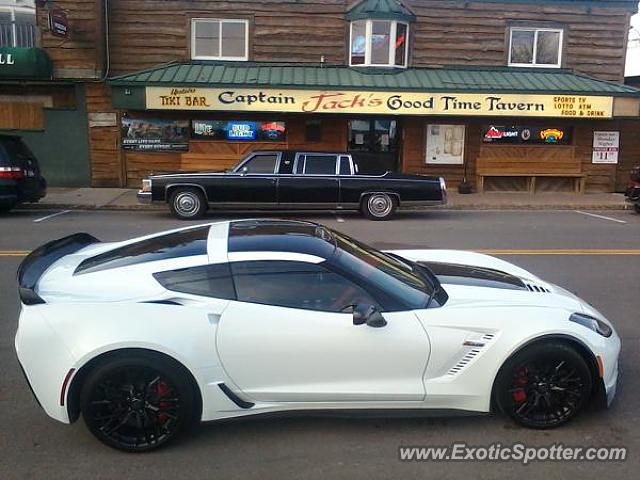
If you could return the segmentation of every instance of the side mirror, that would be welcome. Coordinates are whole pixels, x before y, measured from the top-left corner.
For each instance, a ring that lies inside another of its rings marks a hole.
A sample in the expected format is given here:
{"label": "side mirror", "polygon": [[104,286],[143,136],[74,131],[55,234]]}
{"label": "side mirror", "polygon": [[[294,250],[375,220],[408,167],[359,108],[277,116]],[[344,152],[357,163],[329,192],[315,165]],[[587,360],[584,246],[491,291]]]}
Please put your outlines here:
{"label": "side mirror", "polygon": [[248,171],[248,167],[244,166],[246,167],[244,167],[240,170],[240,174],[242,175],[246,175]]}
{"label": "side mirror", "polygon": [[378,328],[386,326],[387,322],[379,311],[372,305],[355,305],[353,311],[353,325],[360,325],[365,324],[374,328]]}

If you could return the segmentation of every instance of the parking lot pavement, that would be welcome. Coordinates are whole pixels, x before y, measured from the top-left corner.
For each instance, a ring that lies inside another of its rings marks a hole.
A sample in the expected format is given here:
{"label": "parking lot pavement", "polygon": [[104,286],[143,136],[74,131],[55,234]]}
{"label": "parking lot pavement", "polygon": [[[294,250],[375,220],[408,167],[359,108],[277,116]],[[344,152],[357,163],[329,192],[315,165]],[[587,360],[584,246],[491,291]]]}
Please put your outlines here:
{"label": "parking lot pavement", "polygon": [[[37,221],[60,211],[16,211],[1,218],[0,255],[0,405],[3,425],[0,429],[0,479],[44,478],[48,479],[181,478],[291,478],[314,479],[339,478],[531,478],[564,479],[577,476],[585,478],[631,478],[640,468],[640,418],[637,407],[640,396],[640,317],[638,310],[640,271],[640,216],[625,211],[580,213],[573,211],[435,211],[401,213],[394,222],[369,222],[354,214],[330,212],[306,216],[382,248],[457,248],[491,251],[581,295],[614,321],[623,342],[620,388],[611,410],[586,412],[566,427],[549,431],[526,430],[498,416],[448,418],[360,419],[297,417],[246,420],[203,425],[188,437],[156,453],[140,455],[123,454],[98,444],[80,422],[68,427],[49,419],[38,407],[22,377],[12,348],[19,306],[15,291],[15,272],[23,254],[46,241],[80,231],[89,232],[106,242],[189,224],[173,220],[165,212],[68,212]],[[539,462],[526,466],[515,463],[429,462],[402,463],[397,459],[400,445],[443,446],[456,442],[479,445],[524,443],[528,445],[621,446],[629,448],[627,461],[611,463]],[[233,213],[206,219],[233,218]]]}

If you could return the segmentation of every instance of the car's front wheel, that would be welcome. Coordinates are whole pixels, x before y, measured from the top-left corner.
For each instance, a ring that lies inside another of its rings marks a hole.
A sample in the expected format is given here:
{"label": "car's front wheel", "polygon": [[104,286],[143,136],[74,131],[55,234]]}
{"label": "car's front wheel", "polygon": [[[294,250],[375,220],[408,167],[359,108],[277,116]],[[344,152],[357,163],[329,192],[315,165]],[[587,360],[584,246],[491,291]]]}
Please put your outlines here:
{"label": "car's front wheel", "polygon": [[361,211],[365,217],[371,220],[387,220],[392,217],[397,207],[398,202],[395,196],[384,193],[374,193],[365,196],[362,200],[361,205]]}
{"label": "car's front wheel", "polygon": [[179,188],[171,193],[169,200],[169,205],[171,212],[176,218],[184,220],[190,220],[202,218],[207,210],[207,203],[204,195],[201,190],[194,188]]}
{"label": "car's front wheel", "polygon": [[196,420],[196,389],[189,380],[189,373],[164,357],[148,354],[135,354],[117,357],[102,363],[90,373],[83,386],[81,393],[81,409],[84,420],[91,432],[102,442],[114,448],[131,452],[142,452],[155,449],[165,444],[194,424]]}
{"label": "car's front wheel", "polygon": [[589,368],[582,356],[572,346],[559,342],[547,342],[532,345],[519,352],[504,364],[497,377],[494,392],[496,402],[501,411],[523,426],[540,429],[557,427],[572,419],[588,402],[592,389],[592,376]]}

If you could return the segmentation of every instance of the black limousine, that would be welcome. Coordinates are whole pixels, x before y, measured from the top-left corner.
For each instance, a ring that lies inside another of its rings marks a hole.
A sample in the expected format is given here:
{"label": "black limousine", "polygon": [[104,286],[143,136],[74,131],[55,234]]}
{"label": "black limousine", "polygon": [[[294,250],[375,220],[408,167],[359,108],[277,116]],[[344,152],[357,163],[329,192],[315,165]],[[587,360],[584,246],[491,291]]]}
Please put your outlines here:
{"label": "black limousine", "polygon": [[166,202],[174,216],[180,219],[192,219],[201,218],[209,208],[258,209],[348,209],[359,210],[370,220],[385,220],[390,218],[398,207],[447,204],[446,186],[443,178],[387,172],[380,175],[360,173],[358,164],[350,153],[336,153],[281,150],[277,151],[255,151],[248,154],[233,168],[224,172],[201,172],[162,174],[153,175],[143,181],[137,198],[141,203]]}

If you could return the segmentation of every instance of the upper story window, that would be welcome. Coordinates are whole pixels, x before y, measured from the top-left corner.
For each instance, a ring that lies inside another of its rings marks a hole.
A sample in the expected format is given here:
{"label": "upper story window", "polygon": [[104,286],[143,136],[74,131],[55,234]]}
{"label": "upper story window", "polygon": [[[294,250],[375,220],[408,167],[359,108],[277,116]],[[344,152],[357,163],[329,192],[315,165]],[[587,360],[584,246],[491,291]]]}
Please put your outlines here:
{"label": "upper story window", "polygon": [[192,41],[191,50],[193,59],[216,60],[227,60],[244,61],[248,60],[249,30],[249,20],[233,19],[222,19],[196,18],[192,19],[191,32]]}
{"label": "upper story window", "polygon": [[350,47],[350,66],[377,66],[406,67],[408,59],[408,44],[409,24],[394,20],[377,20],[358,20],[351,22]]}
{"label": "upper story window", "polygon": [[13,7],[4,5],[0,7],[0,47],[36,47],[37,28],[36,23],[35,7]]}
{"label": "upper story window", "polygon": [[508,62],[510,66],[522,66],[545,67],[556,68],[562,65],[563,29],[513,27],[510,31],[510,41],[509,60]]}

